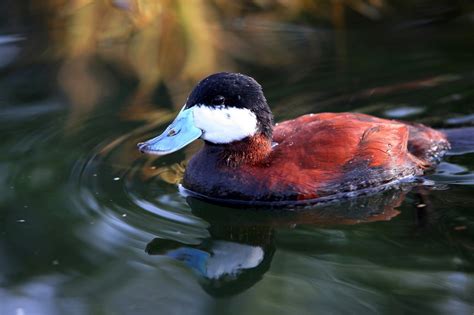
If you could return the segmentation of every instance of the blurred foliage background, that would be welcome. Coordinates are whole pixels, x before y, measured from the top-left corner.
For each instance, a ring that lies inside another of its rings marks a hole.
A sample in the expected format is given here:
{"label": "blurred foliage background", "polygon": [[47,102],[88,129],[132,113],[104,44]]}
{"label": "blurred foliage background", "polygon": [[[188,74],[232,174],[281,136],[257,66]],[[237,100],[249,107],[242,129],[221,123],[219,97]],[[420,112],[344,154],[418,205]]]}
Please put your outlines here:
{"label": "blurred foliage background", "polygon": [[[4,32],[22,33],[26,40],[22,45],[22,53],[10,68],[41,62],[58,62],[57,80],[62,91],[72,105],[72,121],[101,103],[102,99],[116,87],[110,70],[127,74],[136,84],[136,88],[128,101],[125,118],[154,120],[158,118],[170,119],[163,110],[151,112],[154,92],[158,89],[167,93],[177,109],[183,102],[187,94],[196,81],[213,72],[242,69],[242,64],[255,64],[262,67],[304,62],[302,55],[289,51],[305,47],[292,47],[277,38],[295,27],[293,23],[297,22],[300,33],[305,24],[322,32],[334,29],[339,31],[335,42],[337,55],[343,59],[347,52],[344,37],[345,31],[369,26],[389,25],[403,32],[415,27],[444,23],[456,19],[472,19],[473,2],[466,0],[416,0],[412,1],[388,0],[250,0],[243,1],[205,0],[59,0],[25,1],[5,0],[0,5],[0,27]],[[264,32],[268,28],[274,28],[277,22],[282,32]],[[320,45],[312,37],[308,37],[305,45]],[[246,30],[241,37],[238,31],[239,28]]]}

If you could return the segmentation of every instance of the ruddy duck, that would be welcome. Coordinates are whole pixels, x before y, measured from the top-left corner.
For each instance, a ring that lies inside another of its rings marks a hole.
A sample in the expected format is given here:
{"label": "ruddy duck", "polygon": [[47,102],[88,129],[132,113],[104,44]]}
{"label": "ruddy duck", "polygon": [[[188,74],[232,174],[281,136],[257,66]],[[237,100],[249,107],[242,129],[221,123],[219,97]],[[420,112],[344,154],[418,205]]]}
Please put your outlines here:
{"label": "ruddy duck", "polygon": [[449,147],[449,142],[443,133],[423,125],[379,118],[359,113],[330,113],[310,114],[274,125],[273,117],[260,85],[252,78],[242,74],[232,73],[216,73],[202,80],[190,94],[185,105],[170,126],[161,135],[137,145],[141,152],[161,155],[171,153],[199,138],[204,140],[204,146],[190,161],[186,169],[182,185],[188,191],[195,195],[219,202],[265,204],[309,202],[356,195],[360,192],[382,188],[406,179],[422,175],[428,169],[433,168]]}

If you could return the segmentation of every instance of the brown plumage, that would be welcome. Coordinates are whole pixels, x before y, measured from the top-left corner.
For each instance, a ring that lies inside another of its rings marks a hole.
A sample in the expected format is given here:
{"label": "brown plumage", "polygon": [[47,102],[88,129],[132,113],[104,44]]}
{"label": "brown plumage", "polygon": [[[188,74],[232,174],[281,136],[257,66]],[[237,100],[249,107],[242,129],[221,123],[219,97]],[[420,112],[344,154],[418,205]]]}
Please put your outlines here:
{"label": "brown plumage", "polygon": [[[275,125],[272,141],[261,134],[222,146],[207,143],[201,151],[193,157],[188,166],[183,183],[185,188],[211,198],[232,200],[273,202],[310,200],[338,195],[386,185],[406,177],[422,175],[426,169],[433,167],[438,160],[450,146],[446,137],[440,132],[420,124],[412,124],[355,113],[323,113],[304,116]],[[271,141],[277,144],[272,147]]]}

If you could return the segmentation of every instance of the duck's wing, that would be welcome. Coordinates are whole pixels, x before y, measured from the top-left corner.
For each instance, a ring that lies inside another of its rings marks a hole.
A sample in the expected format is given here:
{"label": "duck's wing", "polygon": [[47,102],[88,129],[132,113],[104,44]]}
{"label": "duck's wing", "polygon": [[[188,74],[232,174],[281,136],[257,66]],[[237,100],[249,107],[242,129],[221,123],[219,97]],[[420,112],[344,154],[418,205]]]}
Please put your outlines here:
{"label": "duck's wing", "polygon": [[295,186],[306,194],[303,198],[309,197],[314,198],[341,192],[352,191],[378,186],[395,180],[404,177],[421,174],[424,163],[408,152],[409,127],[399,122],[381,119],[361,114],[347,113],[325,113],[323,114],[308,115],[277,125],[273,137],[278,144],[272,163],[272,170],[282,170],[270,175],[273,187],[283,187],[283,181],[289,188],[293,182]]}

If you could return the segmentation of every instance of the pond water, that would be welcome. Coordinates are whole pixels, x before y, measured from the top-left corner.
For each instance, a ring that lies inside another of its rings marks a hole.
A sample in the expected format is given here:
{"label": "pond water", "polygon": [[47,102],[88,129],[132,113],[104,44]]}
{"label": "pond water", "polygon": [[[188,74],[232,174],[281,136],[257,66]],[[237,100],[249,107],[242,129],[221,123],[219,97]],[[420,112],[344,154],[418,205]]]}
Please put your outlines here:
{"label": "pond water", "polygon": [[[307,314],[384,313],[470,314],[474,313],[474,147],[460,144],[442,161],[437,170],[426,176],[423,185],[407,185],[367,197],[298,210],[234,209],[213,206],[180,194],[177,186],[190,156],[199,149],[200,142],[172,155],[157,158],[140,154],[135,144],[160,132],[173,118],[197,78],[171,78],[165,73],[146,87],[146,67],[132,75],[131,66],[113,54],[117,43],[105,43],[105,53],[34,54],[37,43],[29,33],[3,32],[0,41],[0,314]],[[239,71],[255,77],[262,85],[277,122],[311,112],[336,111],[356,111],[380,116],[422,122],[438,128],[466,128],[474,123],[474,26],[471,20],[461,20],[421,26],[408,24],[362,25],[343,31],[315,24],[240,21],[224,24],[217,31],[239,38],[238,45],[223,45],[217,53],[231,57],[232,63],[210,69]]]}

